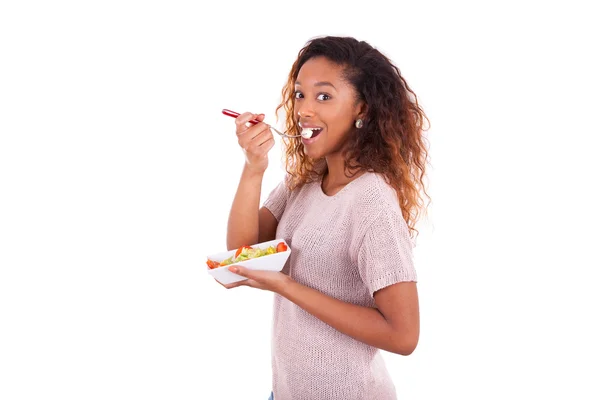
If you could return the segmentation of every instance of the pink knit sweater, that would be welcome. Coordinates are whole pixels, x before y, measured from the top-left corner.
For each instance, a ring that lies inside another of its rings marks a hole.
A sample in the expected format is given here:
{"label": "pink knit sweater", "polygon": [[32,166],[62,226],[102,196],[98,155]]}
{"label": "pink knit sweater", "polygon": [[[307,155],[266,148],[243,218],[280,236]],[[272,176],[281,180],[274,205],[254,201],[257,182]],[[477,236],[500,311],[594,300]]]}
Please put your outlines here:
{"label": "pink knit sweater", "polygon": [[[417,281],[412,258],[414,243],[409,236],[408,227],[402,216],[395,191],[377,173],[365,173],[348,184],[334,196],[328,196],[321,190],[321,181],[307,184],[290,193],[283,181],[271,192],[264,204],[278,220],[277,238],[284,238],[290,245],[292,252],[283,270],[299,283],[346,302],[368,307],[376,307],[373,296],[375,291],[401,281]],[[396,400],[395,387],[387,371],[379,349],[358,341],[334,329],[280,295],[275,294],[272,339],[273,390],[275,400]]]}

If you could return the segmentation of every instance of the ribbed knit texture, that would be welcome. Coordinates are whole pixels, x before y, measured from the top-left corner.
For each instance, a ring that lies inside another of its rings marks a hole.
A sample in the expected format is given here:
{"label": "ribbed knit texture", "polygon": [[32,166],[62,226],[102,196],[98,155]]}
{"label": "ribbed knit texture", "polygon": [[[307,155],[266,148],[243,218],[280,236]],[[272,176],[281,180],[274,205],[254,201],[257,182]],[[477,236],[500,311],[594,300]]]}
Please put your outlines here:
{"label": "ribbed knit texture", "polygon": [[[292,252],[282,272],[290,275],[295,281],[346,302],[368,307],[376,307],[372,293],[400,281],[417,281],[412,256],[413,243],[407,225],[402,216],[395,190],[377,173],[365,173],[348,184],[334,196],[328,196],[321,190],[321,181],[307,184],[290,193],[283,181],[271,192],[264,204],[278,220],[277,238],[283,238],[290,244]],[[379,349],[360,342],[334,329],[283,297],[275,293],[272,338],[272,359],[274,400],[396,400],[395,387],[387,371]]]}

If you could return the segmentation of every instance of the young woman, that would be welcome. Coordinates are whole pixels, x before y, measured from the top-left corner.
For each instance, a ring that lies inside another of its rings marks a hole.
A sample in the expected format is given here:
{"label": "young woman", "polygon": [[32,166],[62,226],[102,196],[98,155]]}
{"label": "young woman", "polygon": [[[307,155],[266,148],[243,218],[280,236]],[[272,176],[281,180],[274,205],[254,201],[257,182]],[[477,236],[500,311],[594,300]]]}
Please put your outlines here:
{"label": "young woman", "polygon": [[236,134],[247,159],[232,206],[228,227],[227,242],[229,250],[282,237],[291,245],[292,253],[282,272],[252,271],[233,265],[230,270],[249,279],[225,287],[232,288],[242,285],[275,292],[272,344],[273,390],[271,397],[277,400],[309,399],[314,400],[396,400],[396,391],[378,349],[404,355],[412,354],[417,345],[419,334],[419,307],[412,253],[418,217],[425,209],[423,197],[427,196],[423,183],[428,156],[423,131],[425,116],[414,93],[389,59],[366,42],[344,37],[324,37],[311,40],[300,52],[283,90],[282,106],[286,112],[286,132],[299,135],[305,129],[312,129],[312,138],[284,138],[287,174],[260,208],[261,183],[268,164],[267,152],[274,146],[273,134],[264,122],[249,126],[252,119],[264,120],[264,114],[245,113],[236,118]]}

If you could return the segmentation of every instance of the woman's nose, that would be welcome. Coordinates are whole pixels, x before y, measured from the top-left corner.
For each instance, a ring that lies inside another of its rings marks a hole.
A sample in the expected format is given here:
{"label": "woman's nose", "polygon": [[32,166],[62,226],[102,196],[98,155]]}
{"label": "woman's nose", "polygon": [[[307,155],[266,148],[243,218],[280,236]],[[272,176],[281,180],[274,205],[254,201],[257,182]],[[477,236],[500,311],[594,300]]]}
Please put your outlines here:
{"label": "woman's nose", "polygon": [[297,113],[300,118],[309,118],[313,116],[314,115],[314,111],[312,107],[309,102],[303,100],[302,104],[298,105],[297,108]]}

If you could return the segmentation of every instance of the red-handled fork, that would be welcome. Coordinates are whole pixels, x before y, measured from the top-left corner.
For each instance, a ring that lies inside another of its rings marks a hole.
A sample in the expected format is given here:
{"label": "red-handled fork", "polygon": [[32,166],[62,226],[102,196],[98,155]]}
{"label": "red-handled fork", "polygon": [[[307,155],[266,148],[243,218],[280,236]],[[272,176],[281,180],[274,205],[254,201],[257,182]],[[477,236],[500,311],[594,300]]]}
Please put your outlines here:
{"label": "red-handled fork", "polygon": [[[268,124],[267,124],[271,130],[275,131],[275,132],[281,136],[290,138],[301,137],[301,135],[291,135],[284,133],[281,132],[275,128]],[[223,109],[222,112],[225,115],[235,118],[237,118],[240,114],[234,111],[226,109]],[[248,122],[252,124],[254,124],[253,125],[258,123],[261,122],[255,119]]]}

